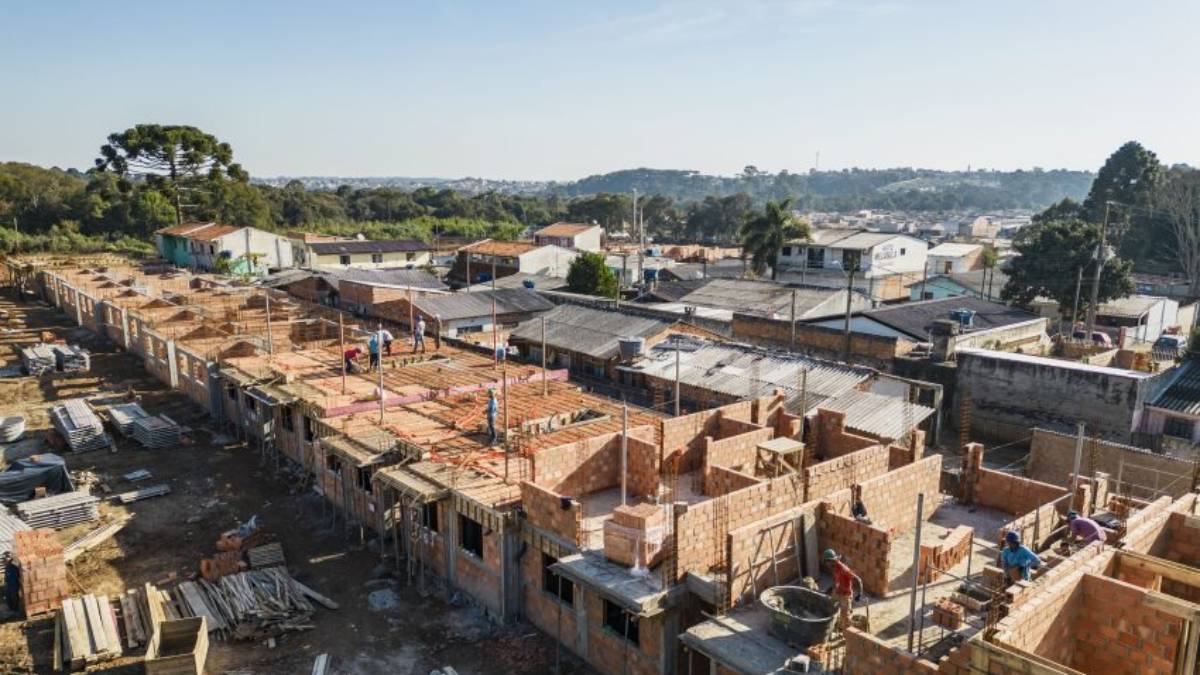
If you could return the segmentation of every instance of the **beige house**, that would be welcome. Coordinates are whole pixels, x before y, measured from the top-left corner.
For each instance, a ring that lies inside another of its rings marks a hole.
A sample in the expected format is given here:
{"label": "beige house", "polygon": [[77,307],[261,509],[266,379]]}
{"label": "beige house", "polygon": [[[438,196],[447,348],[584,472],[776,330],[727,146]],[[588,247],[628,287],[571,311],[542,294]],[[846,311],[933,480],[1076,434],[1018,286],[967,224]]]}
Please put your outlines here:
{"label": "beige house", "polygon": [[433,246],[427,243],[416,240],[385,240],[375,241],[354,240],[350,241],[326,241],[305,243],[308,267],[325,267],[370,269],[391,268],[408,268],[423,267],[431,262]]}

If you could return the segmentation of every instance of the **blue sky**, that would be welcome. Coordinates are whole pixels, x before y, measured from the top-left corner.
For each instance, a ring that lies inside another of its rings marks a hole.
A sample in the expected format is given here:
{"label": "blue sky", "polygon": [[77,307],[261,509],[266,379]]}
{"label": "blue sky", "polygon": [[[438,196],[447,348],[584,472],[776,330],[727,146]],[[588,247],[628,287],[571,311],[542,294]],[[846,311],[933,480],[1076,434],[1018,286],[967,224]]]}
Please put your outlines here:
{"label": "blue sky", "polygon": [[1177,1],[769,0],[661,2],[272,2],[7,2],[0,9],[0,159],[86,168],[107,134],[141,122],[194,124],[233,144],[236,158],[254,175],[384,175],[564,179],[640,165],[730,174],[751,163],[765,170],[807,171],[820,151],[822,168],[909,166],[940,168],[1097,167],[1124,140],[1139,139],[1166,161],[1200,164],[1200,80],[1195,32],[1200,22],[1200,1]]}

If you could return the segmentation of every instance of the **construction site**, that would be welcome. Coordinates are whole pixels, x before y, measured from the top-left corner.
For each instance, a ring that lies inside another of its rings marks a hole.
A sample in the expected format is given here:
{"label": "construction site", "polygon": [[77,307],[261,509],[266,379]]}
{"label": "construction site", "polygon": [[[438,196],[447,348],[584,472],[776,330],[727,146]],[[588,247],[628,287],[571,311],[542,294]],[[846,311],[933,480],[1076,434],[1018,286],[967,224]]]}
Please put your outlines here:
{"label": "construction site", "polygon": [[[3,267],[6,357],[0,415],[21,417],[26,439],[5,446],[6,465],[53,454],[69,469],[73,490],[43,485],[12,504],[18,516],[67,492],[97,509],[59,522],[19,522],[8,543],[11,620],[0,625],[0,671],[41,672],[89,668],[115,672],[312,673],[739,673],[952,674],[1195,673],[1200,630],[1200,530],[1194,465],[1175,477],[1132,450],[1045,434],[1036,477],[1009,472],[967,436],[939,448],[940,388],[884,376],[874,370],[723,342],[692,326],[677,326],[613,369],[645,390],[646,408],[589,390],[565,369],[546,368],[545,321],[540,348],[512,361],[497,349],[452,339],[433,324],[418,350],[409,330],[216,277],[98,257],[94,259],[12,258]],[[829,550],[862,580],[844,627],[825,590],[833,586]],[[1001,549],[1012,532],[1041,559],[1030,578],[1015,581],[1000,567]],[[1066,517],[1073,511],[1104,526],[1105,540],[1074,546]],[[395,334],[370,362],[351,353],[386,331]],[[61,366],[42,372],[37,347],[59,345]],[[713,371],[757,373],[717,383]]]}

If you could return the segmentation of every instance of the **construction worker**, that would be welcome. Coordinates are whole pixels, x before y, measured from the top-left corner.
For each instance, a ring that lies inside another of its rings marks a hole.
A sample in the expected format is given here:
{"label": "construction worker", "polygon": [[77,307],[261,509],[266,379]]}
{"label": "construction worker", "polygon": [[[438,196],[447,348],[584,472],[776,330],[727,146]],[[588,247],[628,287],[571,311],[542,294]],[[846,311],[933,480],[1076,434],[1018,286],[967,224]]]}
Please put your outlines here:
{"label": "construction worker", "polygon": [[1069,510],[1067,516],[1069,527],[1069,538],[1072,544],[1080,546],[1085,546],[1095,541],[1106,542],[1106,535],[1102,527],[1095,521],[1089,518],[1079,516],[1078,512],[1074,510]]}
{"label": "construction worker", "polygon": [[385,328],[381,328],[378,332],[383,344],[384,353],[390,356],[392,352],[391,347],[394,340],[393,334]]}
{"label": "construction worker", "polygon": [[[861,598],[862,588],[862,580],[851,568],[842,561],[834,549],[826,549],[823,554],[823,559],[833,573],[834,583],[830,593],[837,605],[838,609],[837,628],[842,631],[850,625],[852,599]],[[855,579],[859,583],[859,593],[855,595],[853,588]]]}
{"label": "construction worker", "polygon": [[368,342],[369,362],[369,370],[373,370],[380,365],[380,334],[377,332],[372,334]]}
{"label": "construction worker", "polygon": [[1040,567],[1043,561],[1029,548],[1021,544],[1020,535],[1014,531],[1008,531],[1005,536],[1006,547],[1002,549],[1000,556],[1000,563],[1010,581],[1027,580],[1031,579],[1031,570]]}
{"label": "construction worker", "polygon": [[362,349],[357,346],[353,346],[344,352],[344,362],[346,373],[355,373],[355,361],[362,353]]}
{"label": "construction worker", "polygon": [[426,349],[424,339],[424,335],[426,328],[426,323],[423,316],[419,314],[415,327],[413,335],[413,353],[416,354],[419,346],[421,353],[425,353]]}
{"label": "construction worker", "polygon": [[496,399],[494,390],[489,390],[488,395],[487,410],[486,408],[488,432],[491,445],[495,445],[497,438],[495,423],[498,410],[498,404]]}

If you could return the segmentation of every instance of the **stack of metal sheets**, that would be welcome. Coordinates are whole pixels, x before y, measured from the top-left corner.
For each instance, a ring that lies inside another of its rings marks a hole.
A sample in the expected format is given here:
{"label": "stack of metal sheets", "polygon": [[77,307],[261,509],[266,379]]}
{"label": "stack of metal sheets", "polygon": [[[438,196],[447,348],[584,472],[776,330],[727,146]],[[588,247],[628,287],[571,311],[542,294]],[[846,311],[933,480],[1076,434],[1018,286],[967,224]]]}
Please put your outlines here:
{"label": "stack of metal sheets", "polygon": [[99,517],[98,498],[85,491],[75,491],[24,502],[16,506],[17,512],[25,523],[34,528],[51,528],[58,529],[82,522],[96,521]]}
{"label": "stack of metal sheets", "polygon": [[54,426],[68,443],[73,452],[82,452],[109,447],[111,441],[105,433],[101,422],[83,399],[72,399],[51,408],[51,416]]}
{"label": "stack of metal sheets", "polygon": [[133,438],[146,447],[151,448],[177,447],[180,442],[180,427],[164,415],[133,420]]}
{"label": "stack of metal sheets", "polygon": [[90,368],[90,356],[87,351],[77,346],[71,345],[56,345],[52,346],[56,359],[56,365],[58,369],[64,372],[87,372]]}
{"label": "stack of metal sheets", "polygon": [[51,345],[39,344],[21,349],[21,359],[25,370],[29,375],[38,376],[55,371],[57,364],[56,353]]}

